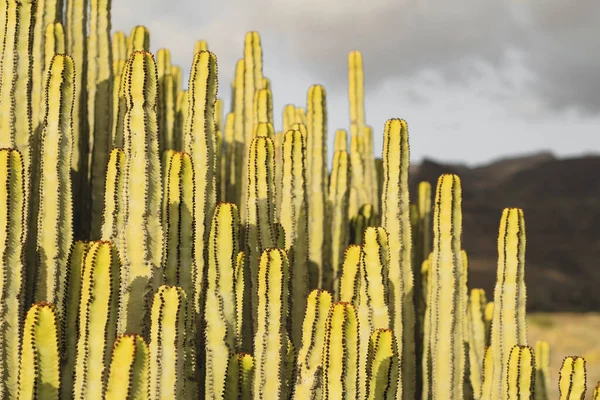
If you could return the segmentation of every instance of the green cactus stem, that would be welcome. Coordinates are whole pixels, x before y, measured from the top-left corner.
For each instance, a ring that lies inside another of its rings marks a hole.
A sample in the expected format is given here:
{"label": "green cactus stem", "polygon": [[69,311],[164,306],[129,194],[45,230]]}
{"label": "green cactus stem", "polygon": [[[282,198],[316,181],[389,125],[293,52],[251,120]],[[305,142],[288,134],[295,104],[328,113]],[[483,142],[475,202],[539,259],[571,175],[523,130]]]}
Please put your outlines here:
{"label": "green cactus stem", "polygon": [[150,50],[150,32],[145,26],[139,25],[132,28],[130,34],[127,38],[127,59],[129,59],[134,52],[138,51],[149,52]]}
{"label": "green cactus stem", "polygon": [[349,245],[345,251],[344,256],[344,261],[342,267],[339,289],[340,296],[339,301],[351,303],[358,307],[361,271],[360,265],[362,247],[359,245]]}
{"label": "green cactus stem", "polygon": [[561,367],[559,380],[560,400],[584,400],[587,388],[586,381],[586,362],[584,358],[576,356],[569,356],[564,359]]}
{"label": "green cactus stem", "polygon": [[528,400],[532,399],[534,395],[535,377],[535,359],[533,347],[515,345],[511,350],[509,356],[509,360],[507,366],[507,399]]}
{"label": "green cactus stem", "polygon": [[387,329],[376,329],[370,337],[368,359],[368,399],[373,400],[377,399],[392,400],[396,399],[397,388],[399,375],[398,362],[398,356],[395,336],[391,330]]}
{"label": "green cactus stem", "polygon": [[343,129],[339,129],[335,131],[334,148],[334,152],[342,151],[347,152],[348,148],[347,139],[347,131]]}
{"label": "green cactus stem", "polygon": [[549,374],[550,352],[549,343],[546,341],[538,340],[535,345],[536,372],[535,383],[535,400],[549,400],[549,393],[548,395],[550,384],[549,385],[550,378]]}
{"label": "green cactus stem", "polygon": [[253,357],[249,354],[245,353],[239,353],[232,356],[227,371],[227,382],[225,396],[225,400],[251,400],[253,397],[252,391],[253,387],[254,373],[255,366]]}
{"label": "green cactus stem", "polygon": [[484,317],[485,309],[487,302],[484,289],[472,289],[468,300],[467,313],[467,331],[466,335],[469,345],[469,357],[470,383],[473,389],[475,399],[479,399],[481,395],[481,387],[483,380],[483,362],[485,354],[486,342],[486,334]]}
{"label": "green cactus stem", "polygon": [[123,399],[138,400],[144,400],[148,398],[148,371],[149,349],[143,338],[138,335],[126,334],[118,337],[113,347],[110,367],[106,390],[104,397],[105,400],[119,400]]}

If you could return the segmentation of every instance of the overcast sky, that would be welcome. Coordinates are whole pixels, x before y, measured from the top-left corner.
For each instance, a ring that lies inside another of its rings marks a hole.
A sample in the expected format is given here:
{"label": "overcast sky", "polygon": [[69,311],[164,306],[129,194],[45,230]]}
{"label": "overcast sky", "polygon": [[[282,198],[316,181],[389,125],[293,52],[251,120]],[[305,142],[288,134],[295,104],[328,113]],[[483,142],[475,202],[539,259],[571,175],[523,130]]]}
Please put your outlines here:
{"label": "overcast sky", "polygon": [[139,24],[147,26],[151,33],[151,52],[166,46],[173,52],[173,61],[187,72],[192,61],[194,44],[197,39],[205,39],[218,58],[219,78],[219,97],[224,99],[227,111],[230,105],[230,87],[237,59],[242,57],[245,32],[252,30],[260,32],[263,49],[264,73],[272,82],[276,129],[280,129],[282,109],[285,104],[305,105],[308,86],[317,83],[326,86],[330,148],[335,129],[349,127],[347,53],[356,48],[364,56],[366,120],[374,129],[376,154],[381,154],[383,128],[387,118],[404,118],[408,122],[412,161],[417,163],[424,157],[445,161],[479,164],[500,157],[549,150],[562,157],[600,152],[600,2],[596,0],[232,0],[118,0],[112,2],[112,29],[127,31]]}

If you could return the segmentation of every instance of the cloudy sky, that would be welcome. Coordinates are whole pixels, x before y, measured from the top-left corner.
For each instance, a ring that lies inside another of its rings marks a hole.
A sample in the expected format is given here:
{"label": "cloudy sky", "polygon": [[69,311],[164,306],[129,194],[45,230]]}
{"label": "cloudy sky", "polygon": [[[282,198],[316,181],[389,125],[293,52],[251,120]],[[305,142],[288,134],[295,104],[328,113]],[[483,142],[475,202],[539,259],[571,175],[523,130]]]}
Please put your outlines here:
{"label": "cloudy sky", "polygon": [[281,125],[281,112],[285,104],[305,105],[308,86],[318,83],[326,87],[330,143],[336,128],[348,128],[347,71],[348,51],[361,50],[364,56],[366,120],[375,130],[375,152],[381,153],[383,126],[388,118],[404,118],[408,121],[412,161],[417,162],[426,157],[438,160],[478,164],[497,158],[546,150],[565,157],[600,152],[600,2],[595,0],[219,0],[118,0],[113,2],[112,29],[127,31],[140,23],[151,30],[151,52],[166,46],[173,52],[173,62],[189,71],[196,39],[205,39],[219,60],[219,96],[230,106],[230,86],[237,59],[243,55],[244,34],[252,29],[260,32],[263,49],[264,73],[272,82],[276,127]]}

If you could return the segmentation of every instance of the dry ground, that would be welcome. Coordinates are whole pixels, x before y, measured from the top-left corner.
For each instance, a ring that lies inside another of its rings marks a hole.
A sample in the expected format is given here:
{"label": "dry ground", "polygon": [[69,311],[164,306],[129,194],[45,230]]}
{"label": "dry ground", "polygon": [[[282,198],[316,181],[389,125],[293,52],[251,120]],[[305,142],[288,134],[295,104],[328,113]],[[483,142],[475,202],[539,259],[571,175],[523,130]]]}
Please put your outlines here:
{"label": "dry ground", "polygon": [[551,391],[550,399],[559,399],[558,386],[559,373],[563,358],[570,355],[582,356],[586,359],[587,371],[587,390],[586,399],[591,399],[593,389],[600,380],[600,313],[529,313],[528,318],[528,334],[529,344],[534,347],[536,340],[543,339],[548,341],[550,345]]}

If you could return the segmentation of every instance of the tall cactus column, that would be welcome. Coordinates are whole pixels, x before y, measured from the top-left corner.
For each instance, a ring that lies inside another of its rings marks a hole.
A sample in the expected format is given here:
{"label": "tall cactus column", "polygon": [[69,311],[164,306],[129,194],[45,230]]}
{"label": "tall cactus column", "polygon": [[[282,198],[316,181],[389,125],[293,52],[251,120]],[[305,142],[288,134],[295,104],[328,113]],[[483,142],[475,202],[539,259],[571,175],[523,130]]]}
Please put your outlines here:
{"label": "tall cactus column", "polygon": [[389,245],[390,257],[388,277],[389,281],[389,308],[391,319],[390,327],[395,334],[397,339],[399,363],[401,374],[398,386],[399,399],[414,399],[416,394],[415,357],[415,311],[413,295],[413,287],[414,281],[411,263],[411,229],[409,211],[409,197],[408,180],[409,160],[408,129],[405,120],[391,119],[386,122],[384,134],[383,157],[384,180],[382,212],[382,224],[389,236]]}

